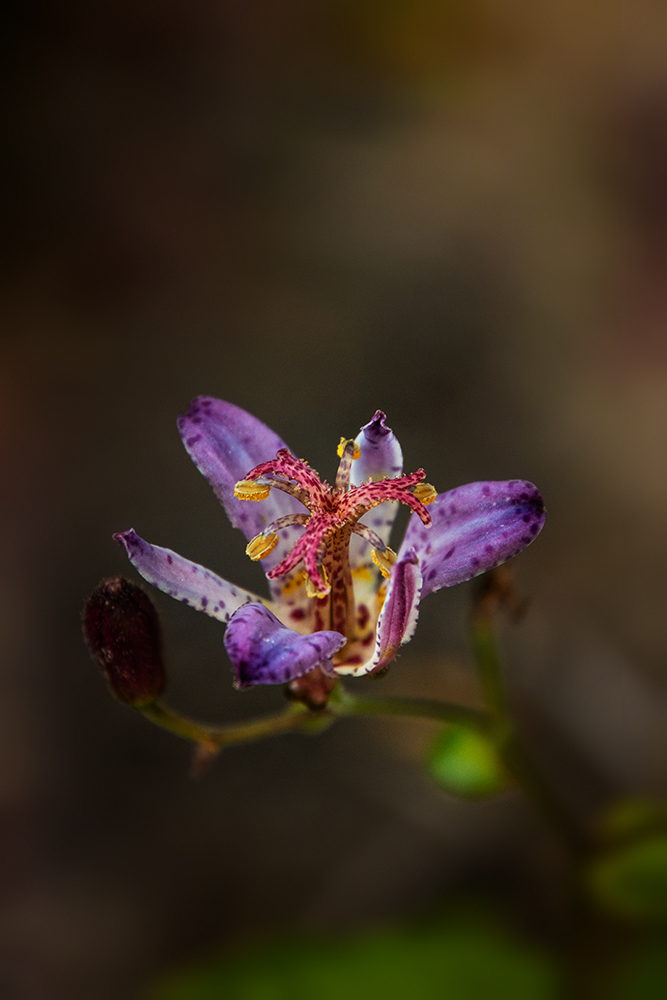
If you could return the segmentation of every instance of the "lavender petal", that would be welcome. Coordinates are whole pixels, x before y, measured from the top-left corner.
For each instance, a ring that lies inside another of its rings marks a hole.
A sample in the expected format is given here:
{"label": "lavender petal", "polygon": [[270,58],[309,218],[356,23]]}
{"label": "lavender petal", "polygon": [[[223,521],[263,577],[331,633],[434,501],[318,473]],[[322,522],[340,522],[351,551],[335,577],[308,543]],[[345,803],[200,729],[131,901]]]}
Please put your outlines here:
{"label": "lavender petal", "polygon": [[[378,482],[385,477],[394,478],[401,475],[403,470],[403,457],[400,445],[396,437],[386,423],[385,414],[378,409],[370,422],[362,427],[356,441],[360,449],[360,457],[353,461],[350,481],[352,485],[357,486],[371,479]],[[385,544],[389,543],[391,530],[399,505],[392,503],[384,503],[372,509],[365,517],[363,522],[377,534]],[[350,552],[352,568],[371,563],[369,543],[357,537],[352,540]]]}
{"label": "lavender petal", "polygon": [[[194,463],[210,484],[225,510],[233,526],[241,530],[248,540],[261,532],[271,522],[288,515],[304,512],[303,504],[289,495],[274,488],[266,500],[256,501],[240,500],[234,496],[234,485],[259,463],[275,458],[277,451],[287,445],[260,420],[233,404],[212,398],[202,396],[194,399],[187,412],[178,418],[178,428],[184,444]],[[281,561],[293,546],[302,532],[302,527],[292,526],[281,529],[276,549],[261,563],[267,572]]]}
{"label": "lavender petal", "polygon": [[259,684],[276,684],[288,682],[302,676],[321,664],[330,671],[332,655],[347,641],[339,632],[323,631],[303,635],[284,627],[268,608],[257,602],[245,606],[232,617],[225,635],[225,647],[234,667],[236,688],[244,688]]}
{"label": "lavender petal", "polygon": [[184,558],[168,549],[152,545],[138,536],[134,529],[113,535],[114,539],[123,545],[131,562],[144,579],[170,596],[222,622],[228,622],[232,614],[247,603],[261,600],[256,595],[232,584],[203,567]]}
{"label": "lavender petal", "polygon": [[517,554],[534,540],[542,529],[546,515],[542,498],[535,486],[528,482],[515,480],[506,482],[481,482],[469,484],[440,495],[428,508],[433,520],[432,527],[426,528],[413,513],[398,557],[413,547],[418,555],[424,580],[422,597],[439,589],[461,583],[503,563]]}

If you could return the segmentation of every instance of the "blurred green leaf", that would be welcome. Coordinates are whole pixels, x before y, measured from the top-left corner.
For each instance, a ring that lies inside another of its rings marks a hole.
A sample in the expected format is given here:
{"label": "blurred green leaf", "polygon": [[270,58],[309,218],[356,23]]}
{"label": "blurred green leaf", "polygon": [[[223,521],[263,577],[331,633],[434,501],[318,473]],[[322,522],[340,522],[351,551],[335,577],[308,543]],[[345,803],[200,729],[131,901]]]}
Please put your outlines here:
{"label": "blurred green leaf", "polygon": [[611,911],[627,916],[642,918],[667,918],[667,836],[660,835],[644,839],[605,854],[593,864],[589,870],[588,879],[591,890],[598,900]]}
{"label": "blurred green leaf", "polygon": [[301,939],[249,949],[209,967],[165,979],[150,994],[151,1000],[334,1000],[449,1000],[553,1000],[558,996],[554,972],[544,956],[509,940],[504,934],[485,926],[447,926],[407,931],[389,931],[348,941],[315,942]]}
{"label": "blurred green leaf", "polygon": [[455,796],[469,798],[481,798],[498,793],[507,786],[508,780],[494,743],[488,736],[469,726],[455,724],[447,726],[438,737],[428,753],[426,764],[429,774],[440,787]]}

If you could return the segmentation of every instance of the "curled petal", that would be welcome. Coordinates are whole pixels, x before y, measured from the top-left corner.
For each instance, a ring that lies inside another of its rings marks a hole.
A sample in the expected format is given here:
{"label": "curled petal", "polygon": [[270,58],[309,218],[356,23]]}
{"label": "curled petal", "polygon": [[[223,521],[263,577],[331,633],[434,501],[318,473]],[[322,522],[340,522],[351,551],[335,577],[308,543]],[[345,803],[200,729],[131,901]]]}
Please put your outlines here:
{"label": "curled petal", "polygon": [[[273,488],[266,499],[254,502],[237,498],[234,494],[234,485],[244,479],[248,472],[260,463],[274,459],[278,451],[286,448],[284,442],[260,420],[233,404],[204,396],[194,398],[187,412],[179,417],[178,426],[184,445],[199,470],[207,479],[224,508],[233,526],[241,530],[248,540],[262,532],[267,524],[290,514],[303,513],[303,506],[297,499]],[[292,547],[301,533],[299,527],[283,527],[276,548],[264,562],[264,568],[268,571],[282,559]]]}
{"label": "curled petal", "polygon": [[225,635],[225,647],[234,667],[236,688],[244,688],[258,684],[275,684],[288,682],[304,675],[320,664],[327,670],[331,670],[331,659],[334,653],[345,644],[345,637],[338,632],[324,631],[303,635],[283,626],[268,608],[257,602],[245,606],[232,617]]}
{"label": "curled petal", "polygon": [[123,545],[131,562],[145,580],[170,596],[223,622],[228,622],[232,614],[247,603],[261,600],[256,595],[232,584],[203,567],[184,558],[168,549],[152,545],[138,536],[134,529],[113,535],[114,539]]}
{"label": "curled petal", "polygon": [[359,676],[372,672],[378,672],[388,665],[395,656],[400,646],[408,642],[413,636],[417,623],[422,581],[418,557],[414,549],[408,549],[392,567],[388,591],[378,621],[374,653],[371,659],[357,665],[351,663],[336,665],[336,672],[341,675]]}
{"label": "curled petal", "polygon": [[427,529],[413,513],[399,555],[413,548],[418,556],[424,581],[422,597],[441,588],[461,583],[501,564],[517,554],[535,539],[543,527],[545,516],[543,500],[535,486],[528,482],[515,480],[507,482],[482,482],[469,484],[440,495],[428,508],[434,523]]}
{"label": "curled petal", "polygon": [[352,485],[359,485],[370,478],[375,482],[385,477],[395,478],[403,473],[403,458],[400,444],[390,428],[386,426],[386,415],[378,409],[370,422],[362,427],[355,441],[359,446],[360,455],[354,461],[350,480]]}
{"label": "curled petal", "polygon": [[388,591],[378,622],[376,644],[372,666],[373,670],[383,669],[395,656],[400,645],[407,643],[412,637],[417,626],[419,604],[422,594],[422,579],[418,558],[413,549],[403,554],[400,560],[395,563],[392,569]]}
{"label": "curled petal", "polygon": [[[350,481],[352,486],[357,486],[371,479],[377,482],[385,477],[394,478],[400,476],[403,470],[403,457],[400,444],[390,428],[386,426],[386,418],[384,413],[378,410],[370,422],[362,427],[356,441],[360,450],[359,458],[353,461]],[[399,506],[393,503],[386,503],[376,506],[365,518],[366,524],[379,535],[384,543],[388,544],[393,523]],[[370,547],[362,538],[354,538],[350,550],[352,568],[371,563]]]}

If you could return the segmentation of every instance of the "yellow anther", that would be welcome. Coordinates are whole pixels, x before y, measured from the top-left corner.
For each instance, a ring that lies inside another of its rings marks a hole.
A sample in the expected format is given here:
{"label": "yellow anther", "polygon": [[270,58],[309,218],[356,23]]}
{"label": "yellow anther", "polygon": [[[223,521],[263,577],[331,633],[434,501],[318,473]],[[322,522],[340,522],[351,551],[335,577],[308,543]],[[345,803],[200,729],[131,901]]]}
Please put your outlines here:
{"label": "yellow anther", "polygon": [[390,571],[397,558],[397,555],[391,548],[387,547],[384,552],[372,547],[371,553],[373,562],[378,566],[383,576],[387,578],[390,576]]}
{"label": "yellow anther", "polygon": [[425,483],[421,483],[414,488],[412,492],[416,499],[425,505],[432,503],[437,497],[437,492],[431,484]]}
{"label": "yellow anther", "polygon": [[342,458],[346,446],[350,443],[354,443],[354,449],[352,458],[356,460],[360,457],[360,446],[352,439],[346,439],[342,436],[336,451],[339,458]]}
{"label": "yellow anther", "polygon": [[272,532],[265,536],[261,533],[255,536],[248,544],[246,548],[246,553],[252,561],[257,561],[266,557],[272,552],[278,542],[279,538],[278,533]]}
{"label": "yellow anther", "polygon": [[308,575],[306,579],[306,593],[309,598],[322,598],[327,596],[330,590],[327,573],[325,567],[322,565],[320,573],[326,584],[327,589],[323,591],[319,590]]}
{"label": "yellow anther", "polygon": [[251,480],[241,480],[235,484],[234,491],[235,498],[246,500],[259,501],[265,499],[269,496],[271,487]]}

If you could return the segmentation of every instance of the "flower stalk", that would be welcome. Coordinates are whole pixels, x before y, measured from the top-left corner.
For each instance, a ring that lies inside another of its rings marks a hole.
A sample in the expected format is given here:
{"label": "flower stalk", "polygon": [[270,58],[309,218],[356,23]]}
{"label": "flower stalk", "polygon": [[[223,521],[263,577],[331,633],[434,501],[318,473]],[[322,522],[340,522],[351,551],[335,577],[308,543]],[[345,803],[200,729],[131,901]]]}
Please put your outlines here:
{"label": "flower stalk", "polygon": [[232,725],[218,726],[197,722],[182,715],[158,700],[137,708],[145,717],[162,728],[185,739],[217,749],[240,743],[253,741],[291,731],[319,731],[339,718],[355,716],[388,716],[418,717],[441,722],[462,722],[480,729],[487,729],[491,721],[490,717],[481,711],[431,699],[390,697],[378,699],[350,695],[339,681],[326,707],[321,709],[311,709],[300,702],[292,702],[285,711]]}
{"label": "flower stalk", "polygon": [[563,842],[576,852],[583,846],[581,834],[569,815],[542,776],[516,729],[507,697],[497,638],[497,619],[501,609],[506,609],[517,618],[525,608],[514,592],[511,571],[505,566],[490,571],[481,581],[473,607],[470,626],[473,651],[484,696],[491,718],[490,732],[503,765],[514,780],[522,789],[537,811]]}
{"label": "flower stalk", "polygon": [[302,704],[295,703],[281,713],[227,726],[216,726],[197,722],[179,714],[160,701],[156,701],[139,709],[146,718],[162,728],[178,736],[206,746],[218,749],[240,743],[252,741],[305,727],[312,721],[311,714]]}
{"label": "flower stalk", "polygon": [[465,723],[479,729],[487,729],[491,723],[491,718],[487,712],[434,699],[397,697],[375,698],[351,695],[340,683],[330,698],[329,707],[333,714],[340,716],[355,716],[388,715],[429,719],[434,721],[456,723]]}

